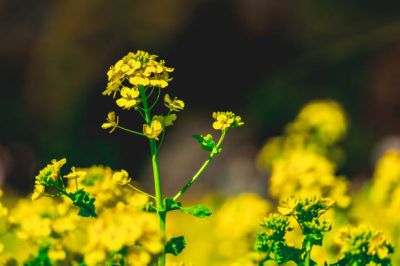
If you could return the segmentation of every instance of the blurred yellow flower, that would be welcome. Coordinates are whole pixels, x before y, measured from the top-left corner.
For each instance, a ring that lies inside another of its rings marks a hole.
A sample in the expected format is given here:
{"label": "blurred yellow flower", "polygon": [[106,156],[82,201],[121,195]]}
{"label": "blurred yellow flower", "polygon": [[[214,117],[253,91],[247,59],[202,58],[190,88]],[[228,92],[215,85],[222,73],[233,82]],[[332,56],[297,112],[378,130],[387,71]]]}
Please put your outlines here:
{"label": "blurred yellow flower", "polygon": [[317,134],[317,138],[327,144],[332,144],[342,139],[347,131],[347,119],[344,110],[337,102],[330,100],[317,100],[309,103],[302,108],[293,123],[289,124],[287,130],[289,134],[304,132],[311,134]]}
{"label": "blurred yellow flower", "polygon": [[77,170],[76,167],[72,167],[70,173],[64,176],[64,178],[71,179],[75,179],[84,177],[86,174],[86,172],[81,170]]}
{"label": "blurred yellow flower", "polygon": [[377,163],[375,171],[373,177],[373,181],[371,189],[371,199],[374,203],[386,205],[389,201],[390,202],[396,188],[400,186],[400,151],[394,150],[388,150]]}
{"label": "blurred yellow flower", "polygon": [[118,184],[119,185],[126,185],[130,183],[131,182],[131,178],[130,178],[128,173],[127,171],[122,169],[121,171],[115,172],[114,173],[112,178],[114,183]]}

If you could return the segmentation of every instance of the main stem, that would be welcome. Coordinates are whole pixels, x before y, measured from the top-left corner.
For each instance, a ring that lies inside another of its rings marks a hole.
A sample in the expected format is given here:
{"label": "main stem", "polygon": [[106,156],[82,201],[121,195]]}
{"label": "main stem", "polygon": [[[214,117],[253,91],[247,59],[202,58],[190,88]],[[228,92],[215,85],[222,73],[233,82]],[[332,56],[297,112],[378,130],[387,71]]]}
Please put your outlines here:
{"label": "main stem", "polygon": [[[149,139],[150,148],[152,164],[154,181],[154,186],[156,201],[156,206],[157,214],[159,221],[161,231],[165,236],[166,222],[166,214],[162,196],[161,184],[159,170],[158,160],[157,156],[158,154],[155,139]],[[139,87],[142,102],[145,113],[145,121],[149,126],[152,120],[144,88],[143,87]],[[163,251],[160,255],[158,259],[158,266],[165,266],[165,252]]]}

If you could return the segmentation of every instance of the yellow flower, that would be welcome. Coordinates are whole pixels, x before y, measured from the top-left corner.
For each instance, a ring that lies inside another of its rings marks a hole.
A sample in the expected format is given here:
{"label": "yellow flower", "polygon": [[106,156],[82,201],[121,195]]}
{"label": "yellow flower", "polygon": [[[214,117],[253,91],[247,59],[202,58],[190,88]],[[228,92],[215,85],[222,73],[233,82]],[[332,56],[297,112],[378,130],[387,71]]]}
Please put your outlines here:
{"label": "yellow flower", "polygon": [[158,136],[162,133],[163,129],[162,123],[159,120],[153,119],[150,125],[144,124],[143,127],[143,133],[150,139],[152,139],[159,140]]}
{"label": "yellow flower", "polygon": [[106,129],[110,128],[112,129],[108,132],[111,133],[118,127],[119,121],[119,117],[117,116],[116,115],[114,111],[111,112],[109,112],[106,119],[107,122],[103,123],[101,127],[104,129]]}
{"label": "yellow flower", "polygon": [[131,182],[131,178],[130,178],[128,173],[127,171],[122,169],[121,171],[117,172],[114,173],[112,178],[114,183],[118,184],[119,185],[126,185],[130,183]]}
{"label": "yellow flower", "polygon": [[288,126],[288,133],[292,134],[295,133],[308,133],[316,135],[320,141],[326,144],[332,144],[342,139],[346,133],[347,129],[347,117],[341,105],[334,101],[330,100],[319,100],[317,101],[313,101],[304,106],[299,113],[295,121]]}
{"label": "yellow flower", "polygon": [[182,100],[178,100],[176,96],[173,100],[172,100],[169,95],[170,94],[165,94],[164,99],[164,103],[166,107],[170,109],[170,111],[175,111],[177,112],[183,110],[185,106],[184,102]]}
{"label": "yellow flower", "polygon": [[66,255],[67,255],[61,244],[58,244],[50,248],[49,252],[48,250],[48,255],[51,260],[54,261],[62,261],[66,259]]}
{"label": "yellow flower", "polygon": [[137,86],[141,85],[142,86],[148,86],[150,83],[149,79],[147,78],[135,76],[135,77],[130,78],[129,81],[132,85]]}
{"label": "yellow flower", "polygon": [[124,109],[129,109],[138,104],[139,103],[139,99],[138,98],[140,95],[139,90],[135,87],[134,87],[131,89],[127,87],[122,87],[121,91],[120,93],[122,98],[117,99],[116,102],[118,106],[123,108]]}
{"label": "yellow flower", "polygon": [[244,125],[244,122],[242,121],[240,116],[236,116],[233,112],[214,112],[212,117],[216,120],[213,124],[213,129],[218,130],[224,131],[225,129],[237,127]]}
{"label": "yellow flower", "polygon": [[83,178],[86,174],[86,172],[84,171],[77,171],[75,167],[72,167],[70,173],[64,176],[64,178],[71,179]]}
{"label": "yellow flower", "polygon": [[32,200],[36,200],[42,196],[45,190],[45,187],[40,181],[36,180],[35,182],[34,191],[32,195]]}
{"label": "yellow flower", "polygon": [[58,161],[54,159],[51,162],[51,164],[49,164],[39,172],[39,174],[34,178],[39,181],[44,185],[45,185],[52,180],[54,181],[58,179],[59,172],[62,166],[67,162],[65,158],[62,159]]}

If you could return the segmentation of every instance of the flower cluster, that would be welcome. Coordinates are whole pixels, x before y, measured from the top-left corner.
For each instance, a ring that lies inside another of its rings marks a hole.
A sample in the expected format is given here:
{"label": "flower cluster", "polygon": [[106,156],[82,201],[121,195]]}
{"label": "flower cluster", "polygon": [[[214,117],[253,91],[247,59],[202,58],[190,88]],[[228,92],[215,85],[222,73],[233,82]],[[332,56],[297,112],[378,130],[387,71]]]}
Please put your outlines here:
{"label": "flower cluster", "polygon": [[121,87],[126,82],[132,86],[132,89],[137,89],[138,86],[149,86],[163,88],[168,87],[168,82],[172,80],[169,75],[175,69],[165,66],[165,60],[157,60],[157,55],[151,55],[144,51],[138,50],[136,53],[130,52],[109,69],[107,73],[108,79],[107,89],[103,93],[103,95],[111,95],[116,96],[117,92],[121,91],[121,96],[123,96]]}
{"label": "flower cluster", "polygon": [[[67,163],[65,158],[58,161],[54,160],[43,169],[39,173],[36,177],[34,191],[32,195],[32,200],[35,200],[44,195],[45,189],[48,188],[54,188],[58,193],[54,196],[59,196],[63,195],[70,199],[75,206],[79,208],[79,215],[87,217],[94,217],[96,216],[94,203],[95,199],[88,193],[82,188],[78,188],[77,183],[78,185],[77,179],[84,177],[86,175],[86,171],[78,170],[74,167],[71,168],[71,172],[65,176],[60,173],[61,168]],[[70,179],[75,179],[75,191],[68,191],[65,183]]]}
{"label": "flower cluster", "polygon": [[32,195],[32,200],[35,200],[41,197],[45,191],[45,188],[51,186],[55,184],[59,181],[60,170],[63,165],[67,163],[65,158],[62,159],[57,161],[55,159],[51,161],[51,164],[49,164],[39,172],[39,173],[35,178],[35,182],[34,191]]}
{"label": "flower cluster", "polygon": [[292,150],[305,149],[321,155],[336,163],[341,162],[342,158],[342,150],[335,145],[345,136],[347,129],[347,118],[343,109],[338,103],[331,100],[320,100],[313,101],[305,105],[300,111],[295,120],[288,125],[283,136],[272,138],[267,142],[261,150],[257,159],[257,165],[262,170],[270,170],[274,160],[283,156]]}
{"label": "flower cluster", "polygon": [[230,198],[224,203],[216,214],[215,219],[215,232],[217,240],[220,243],[218,252],[221,256],[230,258],[231,257],[238,257],[240,253],[250,248],[254,239],[254,232],[258,227],[258,221],[262,219],[271,209],[271,205],[266,201],[258,196],[249,193],[245,193],[238,196]]}
{"label": "flower cluster", "polygon": [[105,210],[88,228],[88,235],[87,244],[84,249],[84,256],[86,265],[97,265],[102,264],[107,261],[111,261],[116,260],[116,255],[123,261],[125,265],[131,265],[144,266],[149,265],[155,255],[162,251],[163,246],[162,241],[162,235],[159,229],[157,218],[153,214],[134,211],[127,206],[119,204],[115,208]]}
{"label": "flower cluster", "polygon": [[376,204],[383,205],[388,204],[397,193],[393,193],[400,187],[400,151],[394,150],[388,150],[383,156],[377,163],[373,178],[373,182],[371,190],[372,199]]}
{"label": "flower cluster", "polygon": [[[313,245],[322,245],[322,240],[325,233],[331,230],[330,222],[325,221],[321,221],[320,216],[333,206],[334,202],[328,198],[311,197],[307,198],[290,197],[279,206],[278,211],[282,214],[270,214],[268,218],[264,218],[264,220],[261,224],[263,230],[257,234],[257,238],[255,246],[256,251],[264,253],[264,258],[259,265],[263,265],[263,262],[271,260],[280,264],[292,261],[299,265],[316,265],[310,256]],[[293,217],[299,226],[304,237],[302,247],[298,248],[287,243],[286,234],[293,230],[288,217]]]}
{"label": "flower cluster", "polygon": [[[336,103],[328,100],[309,103],[301,110],[295,121],[290,124],[283,136],[275,137],[268,141],[261,150],[258,156],[257,161],[258,168],[262,171],[267,171],[270,175],[270,183],[269,190],[271,195],[278,200],[282,200],[294,194],[307,197],[314,195],[333,198],[337,203],[337,207],[344,208],[350,205],[350,198],[347,193],[348,183],[346,179],[335,175],[335,163],[339,158],[341,153],[339,148],[334,146],[335,142],[340,140],[345,133],[346,129],[346,117],[340,106]],[[338,123],[338,128],[333,123]]]}
{"label": "flower cluster", "polygon": [[[130,179],[128,174],[123,170],[114,173],[110,168],[98,166],[87,168],[72,168],[70,173],[63,176],[60,172],[61,164],[66,160],[54,161],[45,168],[48,170],[57,171],[57,179],[62,178],[66,193],[74,195],[77,184],[79,188],[77,191],[90,191],[90,195],[96,196],[96,219],[89,219],[76,215],[75,208],[71,203],[69,197],[44,197],[40,199],[40,204],[34,204],[26,199],[21,200],[9,212],[0,208],[0,247],[4,247],[4,253],[0,250],[0,264],[9,265],[12,261],[16,265],[65,265],[69,264],[96,265],[128,265],[134,265],[143,266],[148,265],[163,248],[163,235],[159,228],[157,217],[145,210],[149,202],[149,198],[145,195],[136,192],[118,184]],[[46,180],[44,176],[52,176],[51,172],[41,171],[41,179]],[[5,224],[2,220],[2,213],[10,225],[4,228]],[[6,239],[3,243],[3,234]],[[77,196],[75,202],[79,201]]]}
{"label": "flower cluster", "polygon": [[279,200],[281,200],[295,193],[302,196],[308,196],[317,195],[330,197],[336,200],[339,207],[347,207],[350,202],[350,198],[347,194],[347,182],[344,178],[335,176],[335,172],[334,165],[323,156],[307,150],[295,150],[283,157],[275,160],[272,166],[270,180],[270,194]]}
{"label": "flower cluster", "polygon": [[232,128],[238,127],[244,125],[244,123],[241,118],[240,116],[236,116],[233,112],[214,112],[212,116],[216,121],[213,123],[213,127],[215,130],[219,130],[223,131],[227,129]]}
{"label": "flower cluster", "polygon": [[376,231],[366,226],[361,225],[361,226],[354,228],[349,227],[342,230],[337,238],[338,245],[341,245],[341,251],[342,257],[336,265],[369,265],[369,263],[374,263],[377,265],[391,265],[389,255],[394,252],[394,248],[386,239],[382,232]]}
{"label": "flower cluster", "polygon": [[131,178],[130,178],[128,173],[127,171],[122,169],[122,170],[118,172],[114,172],[112,179],[116,184],[124,186],[125,185],[129,184],[131,182]]}
{"label": "flower cluster", "polygon": [[320,100],[316,101],[313,101],[302,108],[294,122],[290,123],[286,130],[290,134],[306,134],[319,141],[327,145],[333,144],[341,140],[345,136],[347,129],[347,119],[342,107],[337,102],[330,100]]}

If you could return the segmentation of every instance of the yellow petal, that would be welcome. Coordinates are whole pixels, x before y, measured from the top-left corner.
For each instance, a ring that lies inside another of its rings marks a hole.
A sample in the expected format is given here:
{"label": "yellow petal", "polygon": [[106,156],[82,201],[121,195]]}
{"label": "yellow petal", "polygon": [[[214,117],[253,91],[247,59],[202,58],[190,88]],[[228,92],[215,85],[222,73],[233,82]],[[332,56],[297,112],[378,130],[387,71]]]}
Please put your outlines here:
{"label": "yellow petal", "polygon": [[126,99],[122,98],[116,100],[116,104],[120,107],[124,107],[127,101]]}

